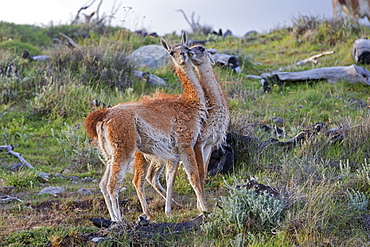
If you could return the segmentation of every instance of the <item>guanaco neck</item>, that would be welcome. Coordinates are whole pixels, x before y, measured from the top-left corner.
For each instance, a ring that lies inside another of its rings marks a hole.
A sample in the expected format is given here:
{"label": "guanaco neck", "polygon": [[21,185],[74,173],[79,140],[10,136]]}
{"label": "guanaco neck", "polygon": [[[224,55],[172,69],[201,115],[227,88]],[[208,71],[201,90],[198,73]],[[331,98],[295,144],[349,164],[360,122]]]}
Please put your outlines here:
{"label": "guanaco neck", "polygon": [[214,108],[224,108],[228,109],[227,102],[223,92],[218,82],[217,81],[213,72],[212,65],[206,62],[204,63],[196,66],[196,70],[199,76],[199,80],[207,101],[207,107],[210,107],[209,111],[212,112],[212,110],[217,110]]}
{"label": "guanaco neck", "polygon": [[191,65],[186,65],[188,66],[176,66],[176,72],[179,78],[183,88],[183,92],[182,95],[197,102],[196,104],[197,104],[202,107],[205,107],[206,101],[204,93],[202,88],[196,75],[193,70]]}

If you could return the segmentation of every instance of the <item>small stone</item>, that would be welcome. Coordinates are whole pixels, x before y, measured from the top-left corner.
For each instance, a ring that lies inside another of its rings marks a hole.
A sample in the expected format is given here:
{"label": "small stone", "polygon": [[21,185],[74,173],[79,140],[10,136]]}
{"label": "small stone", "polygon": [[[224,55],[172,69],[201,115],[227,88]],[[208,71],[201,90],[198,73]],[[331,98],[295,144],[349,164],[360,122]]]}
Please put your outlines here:
{"label": "small stone", "polygon": [[49,182],[50,180],[50,174],[48,173],[43,172],[39,172],[38,176],[39,180],[42,180],[39,182]]}
{"label": "small stone", "polygon": [[61,173],[56,173],[52,176],[59,178],[64,178],[64,175]]}
{"label": "small stone", "polygon": [[91,192],[91,191],[85,188],[82,188],[77,191],[77,192],[82,195],[85,196],[94,194]]}
{"label": "small stone", "polygon": [[91,239],[92,242],[97,243],[104,241],[106,238],[102,237],[95,237]]}
{"label": "small stone", "polygon": [[283,124],[284,123],[284,119],[280,117],[273,117],[272,119],[275,123],[279,124]]}
{"label": "small stone", "polygon": [[90,177],[86,177],[80,180],[83,182],[92,182],[93,180],[94,179]]}
{"label": "small stone", "polygon": [[72,174],[71,173],[72,171],[68,169],[66,169],[61,173],[64,175]]}
{"label": "small stone", "polygon": [[50,194],[55,196],[59,196],[57,195],[60,194],[64,192],[65,192],[66,189],[63,187],[47,187],[43,189],[37,194],[39,195]]}

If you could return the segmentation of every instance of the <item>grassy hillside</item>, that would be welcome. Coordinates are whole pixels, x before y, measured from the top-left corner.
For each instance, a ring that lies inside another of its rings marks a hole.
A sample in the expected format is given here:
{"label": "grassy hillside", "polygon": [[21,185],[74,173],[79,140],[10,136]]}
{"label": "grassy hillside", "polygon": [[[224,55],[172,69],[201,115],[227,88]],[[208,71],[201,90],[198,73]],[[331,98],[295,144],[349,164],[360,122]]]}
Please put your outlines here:
{"label": "grassy hillside", "polygon": [[[259,141],[243,145],[241,138],[233,141],[238,157],[234,174],[207,177],[205,185],[210,214],[200,230],[188,233],[182,237],[155,238],[147,241],[146,246],[363,246],[369,244],[370,228],[369,198],[370,194],[370,87],[365,84],[350,84],[344,80],[332,85],[324,80],[271,85],[272,90],[266,93],[258,80],[246,79],[246,75],[258,75],[287,66],[325,51],[335,51],[334,54],[320,58],[318,65],[293,66],[288,70],[296,71],[333,66],[346,66],[352,64],[351,50],[354,40],[370,35],[370,28],[346,21],[334,22],[303,16],[295,20],[292,27],[273,30],[268,33],[239,37],[202,36],[189,33],[191,39],[215,39],[205,47],[238,56],[243,73],[237,74],[227,69],[215,67],[215,72],[228,97],[231,114],[230,132],[262,141],[277,137],[256,127],[262,124],[275,127],[274,117],[283,117],[284,123],[278,126],[285,131],[278,141],[286,141],[318,122],[323,122],[328,128],[349,127],[340,141],[333,142],[322,132],[289,149],[273,145],[260,145]],[[98,183],[105,169],[98,151],[92,147],[83,127],[84,118],[94,107],[91,102],[96,99],[109,105],[130,101],[159,90],[174,94],[181,92],[181,86],[170,65],[151,73],[169,80],[166,88],[154,88],[134,78],[131,73],[133,69],[127,62],[127,55],[140,46],[159,43],[159,38],[139,37],[126,30],[114,28],[98,29],[82,25],[41,28],[0,23],[0,145],[12,145],[36,170],[31,170],[26,167],[16,170],[13,166],[20,161],[4,152],[0,152],[0,195],[10,195],[22,199],[0,204],[0,246],[86,246],[86,234],[107,235],[111,240],[101,246],[129,245],[130,240],[125,235],[103,231],[93,226],[89,218],[109,217]],[[173,196],[185,207],[174,207],[172,219],[165,218],[163,201],[148,185],[146,189],[157,222],[181,222],[197,217],[196,198],[183,170],[180,167]],[[120,194],[121,209],[127,220],[134,222],[142,211],[131,181],[133,174],[128,174]],[[281,196],[256,195],[253,190],[236,189],[236,185],[244,184],[250,176],[278,191]],[[36,62],[21,58],[24,45],[31,46],[52,58],[46,62]],[[60,43],[51,46],[53,39],[60,38],[59,32],[65,33],[79,44],[81,52]],[[46,186],[65,187],[67,192],[56,195],[37,195]],[[165,37],[169,43],[179,42],[181,38],[172,33]],[[82,188],[89,189],[93,194],[82,195],[77,191]],[[40,171],[49,173],[48,179],[39,176]],[[224,209],[215,206],[217,201]]]}

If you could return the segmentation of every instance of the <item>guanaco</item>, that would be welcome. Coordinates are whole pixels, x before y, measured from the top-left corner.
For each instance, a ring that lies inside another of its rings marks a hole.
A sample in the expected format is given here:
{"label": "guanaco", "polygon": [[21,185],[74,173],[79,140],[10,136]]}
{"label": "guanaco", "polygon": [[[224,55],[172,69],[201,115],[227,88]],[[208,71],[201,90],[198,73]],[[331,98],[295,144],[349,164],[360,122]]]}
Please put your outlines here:
{"label": "guanaco", "polygon": [[[191,185],[196,193],[198,210],[207,212],[203,187],[200,177],[194,146],[199,136],[202,124],[206,114],[202,90],[198,80],[192,80],[187,76],[192,68],[188,64],[188,48],[182,44],[171,46],[167,45],[168,49],[178,63],[175,68],[183,87],[183,93],[179,95],[169,95],[157,92],[153,97],[143,97],[139,100],[120,104],[110,108],[104,108],[91,112],[87,117],[85,123],[86,132],[97,144],[106,161],[106,169],[99,185],[105,200],[112,221],[122,221],[118,200],[119,189],[135,153],[135,163],[154,161],[160,163],[171,161],[176,171],[179,159],[181,159]],[[168,188],[166,198],[172,198],[171,192]]]}

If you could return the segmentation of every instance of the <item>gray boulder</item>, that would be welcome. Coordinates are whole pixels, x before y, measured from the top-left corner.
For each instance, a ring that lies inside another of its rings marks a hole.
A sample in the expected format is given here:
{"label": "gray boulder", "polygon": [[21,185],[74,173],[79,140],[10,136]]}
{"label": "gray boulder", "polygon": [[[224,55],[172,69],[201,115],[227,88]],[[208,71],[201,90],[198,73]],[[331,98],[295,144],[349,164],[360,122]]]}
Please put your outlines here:
{"label": "gray boulder", "polygon": [[148,45],[146,46],[140,47],[140,48],[132,52],[128,57],[128,58],[133,65],[138,67],[139,68],[145,67],[146,69],[153,70],[164,66],[170,63],[171,59],[169,54],[168,53],[162,46],[158,45]]}
{"label": "gray boulder", "polygon": [[65,192],[66,189],[63,187],[47,187],[43,189],[37,194],[39,195],[50,194],[56,196],[60,194]]}

